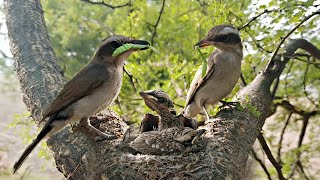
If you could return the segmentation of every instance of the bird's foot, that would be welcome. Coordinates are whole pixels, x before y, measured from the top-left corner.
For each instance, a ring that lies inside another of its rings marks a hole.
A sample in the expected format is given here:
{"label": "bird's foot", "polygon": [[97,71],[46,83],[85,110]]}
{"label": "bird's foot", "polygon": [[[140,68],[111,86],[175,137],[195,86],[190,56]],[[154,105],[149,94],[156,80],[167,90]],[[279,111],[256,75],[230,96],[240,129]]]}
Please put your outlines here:
{"label": "bird's foot", "polygon": [[203,133],[205,133],[206,130],[204,129],[200,129],[196,131],[196,135],[194,136],[192,140],[192,144],[196,144],[195,143],[200,137]]}
{"label": "bird's foot", "polygon": [[96,128],[97,127],[92,126],[89,120],[90,119],[85,120],[82,120],[81,119],[80,124],[85,127],[90,131],[95,134],[99,136],[97,136],[93,138],[97,141],[109,140],[116,139],[117,137],[116,135],[110,132],[108,133],[103,132]]}
{"label": "bird's foot", "polygon": [[225,107],[233,108],[238,106],[239,104],[239,102],[232,102],[222,101],[223,100],[219,101],[223,104],[220,106],[219,105],[219,109],[225,109]]}
{"label": "bird's foot", "polygon": [[90,126],[87,126],[89,130],[98,135],[98,137],[97,135],[94,139],[97,141],[101,141],[108,140],[116,139],[117,137],[116,135],[110,132],[106,133],[101,131],[90,124],[88,125]]}
{"label": "bird's foot", "polygon": [[112,140],[117,138],[117,136],[113,134],[109,133],[111,134],[103,133],[102,131],[103,135],[99,134],[99,136],[95,137],[94,140],[98,142],[101,141],[108,140]]}

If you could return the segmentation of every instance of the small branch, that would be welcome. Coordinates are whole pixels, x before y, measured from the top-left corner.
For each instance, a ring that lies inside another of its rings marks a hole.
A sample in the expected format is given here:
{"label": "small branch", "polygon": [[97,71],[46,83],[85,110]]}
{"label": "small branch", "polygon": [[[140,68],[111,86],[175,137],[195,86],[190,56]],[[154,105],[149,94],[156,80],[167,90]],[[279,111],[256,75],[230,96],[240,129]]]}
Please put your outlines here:
{"label": "small branch", "polygon": [[276,80],[275,84],[271,93],[271,98],[274,99],[276,92],[277,91],[280,80],[280,78],[279,76]]}
{"label": "small branch", "polygon": [[288,69],[286,73],[284,74],[286,74],[285,77],[284,81],[285,81],[284,87],[285,89],[285,95],[287,100],[289,100],[289,98],[288,93],[289,95],[288,90],[288,83],[287,79],[289,76],[293,66],[294,62],[293,60],[291,63],[292,64],[290,64]]}
{"label": "small branch", "polygon": [[102,5],[108,7],[112,9],[120,8],[128,6],[132,6],[131,0],[125,4],[121,5],[114,6],[106,3],[102,0],[101,2],[96,2],[88,0],[81,0],[81,1],[89,3],[95,5]]}
{"label": "small branch", "polygon": [[266,49],[259,44],[258,39],[257,41],[253,35],[252,37],[252,34],[246,29],[245,28],[245,32],[249,35],[253,42],[256,46],[258,48],[267,53],[271,53],[273,52]]}
{"label": "small branch", "polygon": [[1,54],[3,58],[10,58],[4,51],[0,50],[0,54]]}
{"label": "small branch", "polygon": [[160,11],[159,14],[158,18],[157,19],[156,24],[152,27],[154,27],[154,29],[151,39],[151,45],[155,44],[154,43],[154,39],[157,33],[157,28],[159,24],[160,20],[164,10],[165,2],[167,0],[163,0],[162,6]]}
{"label": "small branch", "polygon": [[275,106],[278,106],[279,105],[283,107],[291,112],[298,114],[303,117],[305,118],[308,117],[314,116],[320,114],[320,110],[316,111],[316,110],[308,112],[309,111],[299,110],[288,101],[287,100],[283,100],[280,102],[275,104]]}
{"label": "small branch", "polygon": [[119,95],[115,100],[115,102],[118,106],[121,111],[122,111],[122,106],[121,105]]}
{"label": "small branch", "polygon": [[240,79],[243,87],[247,85],[247,84],[242,73],[240,75]]}
{"label": "small branch", "polygon": [[280,42],[274,51],[272,55],[272,56],[267,64],[266,69],[265,67],[264,72],[268,72],[267,71],[272,69],[273,63],[276,56],[281,46],[288,37],[297,29],[305,22],[314,16],[320,14],[320,10],[317,10],[317,11],[313,13],[305,18],[297,25],[290,31],[288,32],[286,36],[282,38]]}
{"label": "small branch", "polygon": [[184,106],[180,104],[178,104],[174,102],[173,103],[174,105],[179,107],[184,108]]}
{"label": "small branch", "polygon": [[299,160],[297,164],[301,172],[306,180],[309,180],[310,179],[305,172],[302,164],[300,160]]}
{"label": "small branch", "polygon": [[307,63],[307,65],[313,64],[314,65],[320,65],[320,62],[315,62],[307,61],[297,57],[294,57],[294,59],[295,59],[302,62]]}
{"label": "small branch", "polygon": [[288,125],[290,120],[293,113],[291,112],[290,112],[285,122],[284,127],[283,127],[281,132],[280,137],[278,144],[277,159],[277,161],[281,164],[282,164],[281,155],[282,143],[285,131]]}
{"label": "small branch", "polygon": [[259,142],[261,145],[268,158],[275,168],[277,172],[278,176],[279,179],[281,180],[285,180],[284,176],[283,175],[281,170],[282,166],[276,161],[271,152],[262,134],[260,132],[258,136],[259,137],[257,137],[259,141]]}
{"label": "small branch", "polygon": [[304,117],[302,126],[301,131],[299,137],[298,145],[297,148],[299,149],[302,145],[302,144],[306,131],[309,121],[309,120],[311,116],[307,115],[309,116]]}
{"label": "small branch", "polygon": [[[298,7],[302,7],[306,8],[306,5],[304,4],[294,4],[292,5]],[[308,6],[307,8],[313,7],[317,7],[320,6],[320,4],[316,4],[314,5]]]}
{"label": "small branch", "polygon": [[209,4],[204,1],[203,0],[202,4],[200,0],[196,0],[202,8],[202,6],[209,6]]}
{"label": "small branch", "polygon": [[267,168],[263,162],[257,155],[253,149],[252,148],[251,153],[253,157],[260,165],[266,174],[269,180],[272,180],[270,173],[269,173]]}
{"label": "small branch", "polygon": [[95,19],[87,17],[82,15],[83,16],[79,16],[84,20],[86,21],[84,22],[91,23],[92,23],[99,26],[105,30],[105,32],[107,32],[109,36],[113,36],[114,34],[113,30],[110,28],[106,26],[105,25],[105,24]]}
{"label": "small branch", "polygon": [[130,82],[133,87],[135,92],[137,93],[137,90],[135,84],[133,80],[133,75],[130,74],[125,68],[124,66],[123,68],[124,72],[128,75]]}
{"label": "small branch", "polygon": [[289,179],[293,176],[296,169],[299,163],[300,159],[301,153],[299,149],[302,145],[302,144],[306,131],[311,115],[306,115],[303,120],[302,128],[301,129],[298,142],[297,149],[298,150],[296,160],[294,164],[291,172],[288,179]]}
{"label": "small branch", "polygon": [[237,29],[239,30],[243,29],[249,26],[251,23],[264,14],[272,12],[276,12],[281,10],[280,9],[276,9],[272,10],[265,9],[263,12],[255,16],[250,20],[242,26],[239,28]]}
{"label": "small branch", "polygon": [[303,87],[304,93],[306,97],[314,106],[318,108],[319,107],[319,103],[318,105],[313,99],[312,100],[310,96],[309,98],[309,95],[306,89],[307,83],[306,84],[307,80],[307,76],[309,68],[309,64],[307,64],[304,75],[303,82]]}

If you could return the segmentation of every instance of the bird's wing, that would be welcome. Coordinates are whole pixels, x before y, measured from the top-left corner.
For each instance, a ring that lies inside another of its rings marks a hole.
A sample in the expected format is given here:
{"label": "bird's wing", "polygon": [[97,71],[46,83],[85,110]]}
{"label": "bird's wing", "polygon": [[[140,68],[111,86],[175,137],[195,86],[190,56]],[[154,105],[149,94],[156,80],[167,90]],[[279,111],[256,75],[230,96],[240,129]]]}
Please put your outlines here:
{"label": "bird's wing", "polygon": [[107,76],[103,66],[97,66],[87,65],[70,80],[63,88],[55,99],[46,110],[41,121],[43,121],[45,118],[57,113],[65,108],[69,105],[78,100],[90,94],[91,94],[100,86],[105,82]]}
{"label": "bird's wing", "polygon": [[[204,85],[207,80],[211,75],[214,71],[214,64],[212,64],[211,67],[208,67],[208,69],[206,74],[202,79],[202,69],[200,66],[195,75],[195,76],[190,85],[190,87],[187,94],[186,102],[186,106],[187,106],[192,102],[193,102],[195,95],[200,88]],[[211,65],[207,65],[209,66]]]}

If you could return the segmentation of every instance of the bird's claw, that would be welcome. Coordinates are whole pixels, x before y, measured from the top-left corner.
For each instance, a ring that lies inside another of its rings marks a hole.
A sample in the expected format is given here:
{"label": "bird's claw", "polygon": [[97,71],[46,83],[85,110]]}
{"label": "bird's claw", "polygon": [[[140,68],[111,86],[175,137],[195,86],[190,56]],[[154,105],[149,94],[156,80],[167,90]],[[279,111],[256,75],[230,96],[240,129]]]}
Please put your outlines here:
{"label": "bird's claw", "polygon": [[238,106],[239,102],[232,102],[222,101],[223,100],[219,101],[223,104],[220,106],[219,105],[219,109],[225,109],[225,107],[233,108]]}
{"label": "bird's claw", "polygon": [[204,129],[200,129],[196,131],[196,134],[192,140],[192,142],[190,143],[194,144],[195,144],[195,143],[206,130]]}

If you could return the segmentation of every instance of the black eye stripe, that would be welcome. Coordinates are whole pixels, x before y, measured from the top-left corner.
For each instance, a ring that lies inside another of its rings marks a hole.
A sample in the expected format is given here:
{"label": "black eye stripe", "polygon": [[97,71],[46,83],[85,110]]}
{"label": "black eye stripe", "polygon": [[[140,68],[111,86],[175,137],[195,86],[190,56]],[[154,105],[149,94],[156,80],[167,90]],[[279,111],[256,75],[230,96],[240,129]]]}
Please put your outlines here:
{"label": "black eye stripe", "polygon": [[109,43],[109,45],[112,49],[116,49],[121,46],[121,43],[117,41],[113,41]]}
{"label": "black eye stripe", "polygon": [[216,37],[211,40],[214,41],[219,42],[234,43],[240,43],[241,41],[240,37],[239,36],[239,35],[231,33],[229,34],[221,35]]}

